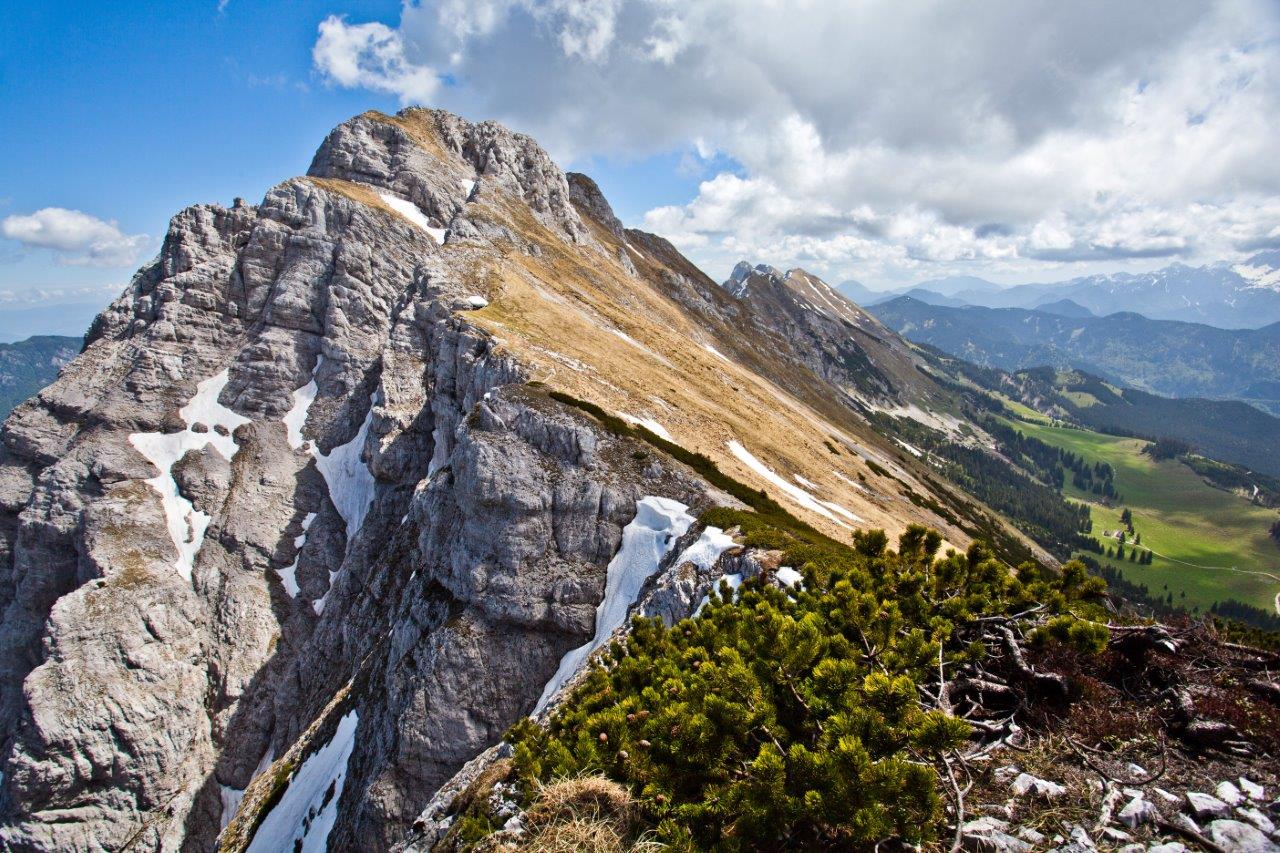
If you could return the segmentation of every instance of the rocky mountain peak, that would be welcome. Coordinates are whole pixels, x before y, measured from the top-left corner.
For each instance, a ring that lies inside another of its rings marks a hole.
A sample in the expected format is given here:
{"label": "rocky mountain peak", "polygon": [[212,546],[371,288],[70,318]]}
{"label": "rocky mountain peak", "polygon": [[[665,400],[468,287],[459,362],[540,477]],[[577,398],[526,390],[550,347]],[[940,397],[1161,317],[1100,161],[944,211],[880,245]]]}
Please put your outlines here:
{"label": "rocky mountain peak", "polygon": [[868,425],[866,405],[948,406],[944,391],[916,369],[909,348],[804,272],[753,267],[735,299],[659,237],[622,228],[594,181],[563,172],[533,140],[490,122],[475,123],[435,109],[357,115],[328,134],[305,176],[280,182],[257,205],[194,205],[174,216],[160,252],[95,322],[84,349],[49,387],[18,407],[0,429],[0,737],[3,750],[0,845],[16,849],[213,849],[260,849],[268,845],[390,850],[443,783],[537,704],[572,652],[596,638],[599,608],[626,613],[637,589],[618,599],[615,561],[631,536],[663,546],[638,579],[659,578],[654,608],[677,617],[691,612],[713,582],[718,551],[696,573],[669,563],[703,532],[694,522],[705,508],[737,505],[708,472],[773,493],[825,536],[927,523],[961,549],[970,541],[959,517],[898,494],[938,495],[931,475]]}

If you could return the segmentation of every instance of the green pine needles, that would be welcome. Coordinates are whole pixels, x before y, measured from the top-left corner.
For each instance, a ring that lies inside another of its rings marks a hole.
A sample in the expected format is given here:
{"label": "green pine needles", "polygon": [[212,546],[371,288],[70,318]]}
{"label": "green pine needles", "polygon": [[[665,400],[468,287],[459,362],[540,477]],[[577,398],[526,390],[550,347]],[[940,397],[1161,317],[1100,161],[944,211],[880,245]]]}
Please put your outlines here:
{"label": "green pine needles", "polygon": [[1105,629],[1070,614],[1092,612],[1103,585],[1074,563],[1058,576],[1027,563],[1013,574],[981,545],[937,559],[940,536],[919,526],[907,530],[894,553],[882,531],[858,533],[852,547],[749,511],[716,509],[703,522],[740,527],[749,545],[782,550],[784,563],[801,570],[805,585],[785,591],[758,579],[743,584],[736,599],[714,595],[699,617],[668,627],[659,620],[636,619],[625,642],[614,644],[543,727],[525,719],[510,730],[516,776],[532,798],[537,782],[600,773],[630,788],[643,825],[675,850],[860,849],[892,836],[916,843],[932,837],[940,820],[939,773],[941,758],[967,744],[971,728],[938,702],[940,674],[999,652],[977,639],[983,618],[1035,612],[1059,614],[1039,640],[1070,643],[1087,652],[1105,645]]}

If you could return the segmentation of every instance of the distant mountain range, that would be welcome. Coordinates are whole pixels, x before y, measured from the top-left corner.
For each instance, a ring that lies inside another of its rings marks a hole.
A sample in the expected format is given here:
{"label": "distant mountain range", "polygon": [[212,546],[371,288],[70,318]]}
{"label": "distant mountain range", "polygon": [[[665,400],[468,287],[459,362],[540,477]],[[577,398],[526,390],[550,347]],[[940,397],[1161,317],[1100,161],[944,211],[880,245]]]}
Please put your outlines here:
{"label": "distant mountain range", "polygon": [[1196,267],[1176,263],[1146,274],[1117,273],[1082,277],[1062,282],[1027,284],[1007,288],[975,277],[955,277],[925,281],[906,289],[889,293],[872,291],[853,281],[840,286],[842,291],[860,305],[871,306],[906,294],[930,304],[952,307],[975,305],[992,308],[1015,308],[1051,310],[1065,300],[1099,317],[1119,312],[1133,312],[1154,319],[1202,323],[1223,328],[1258,328],[1280,321],[1280,249],[1254,255],[1243,263],[1217,263]]}
{"label": "distant mountain range", "polygon": [[5,418],[14,407],[53,381],[61,368],[77,355],[81,347],[81,338],[58,336],[37,336],[12,344],[0,343],[0,419]]}
{"label": "distant mountain range", "polygon": [[1200,397],[1243,400],[1273,414],[1280,414],[1280,322],[1258,329],[1227,330],[1197,323],[1149,319],[1129,311],[1096,318],[1076,302],[1066,300],[1038,309],[933,306],[913,297],[902,296],[869,309],[882,323],[916,342],[925,343],[980,365],[1012,370],[1042,366],[1082,369],[1127,386],[1172,397]]}

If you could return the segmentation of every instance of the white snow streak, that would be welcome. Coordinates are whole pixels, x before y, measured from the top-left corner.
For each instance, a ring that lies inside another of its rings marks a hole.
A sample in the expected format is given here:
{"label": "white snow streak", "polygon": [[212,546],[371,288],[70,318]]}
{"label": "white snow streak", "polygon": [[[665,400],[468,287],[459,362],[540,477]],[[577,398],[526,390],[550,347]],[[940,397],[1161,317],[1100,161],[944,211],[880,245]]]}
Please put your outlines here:
{"label": "white snow streak", "polygon": [[661,438],[669,442],[675,443],[674,439],[668,431],[658,422],[650,418],[640,418],[624,412],[617,413],[630,424],[642,426]]}
{"label": "white snow streak", "polygon": [[308,383],[292,392],[293,405],[282,419],[287,429],[287,439],[290,447],[296,450],[301,448],[305,440],[303,433],[310,407],[314,401],[318,388],[316,378],[323,362],[323,355],[318,355],[316,363]]}
{"label": "white snow streak", "polygon": [[839,520],[828,507],[816,499],[808,492],[784,479],[751,454],[745,447],[735,440],[728,442],[729,449],[738,459],[760,477],[781,490],[801,506],[825,517],[843,527],[849,527]]}
{"label": "white snow streak", "polygon": [[[743,579],[741,574],[723,574],[714,584],[712,589],[718,592],[720,588],[721,582],[726,582],[730,588],[731,597],[736,597],[736,592],[741,586]],[[710,592],[702,598],[692,615],[693,619],[699,616],[705,607],[710,601]]]}
{"label": "white snow streak", "polygon": [[803,581],[803,577],[798,571],[791,567],[783,566],[777,569],[775,573],[776,579],[784,586],[789,587],[797,585]]}
{"label": "white snow streak", "polygon": [[[142,432],[129,435],[130,443],[160,471],[158,475],[145,481],[160,495],[166,518],[166,526],[179,555],[173,566],[184,579],[190,580],[195,558],[200,549],[211,517],[205,513],[195,509],[191,501],[179,494],[176,482],[172,475],[172,466],[191,450],[200,450],[210,443],[228,462],[234,458],[238,446],[232,434],[236,428],[251,420],[217,403],[218,397],[228,381],[228,370],[198,383],[196,395],[179,412],[187,428],[177,433]],[[192,428],[198,424],[203,426],[204,432],[197,432]],[[219,434],[218,427],[227,434]]]}
{"label": "white snow streak", "polygon": [[445,243],[446,229],[433,227],[427,217],[417,205],[412,202],[387,193],[378,193],[383,201],[390,207],[406,219],[424,231],[435,240],[437,244]]}
{"label": "white snow streak", "polygon": [[730,361],[730,359],[722,353],[712,346],[708,344],[704,344],[705,350],[721,359],[725,361]]}
{"label": "white snow streak", "polygon": [[865,523],[865,519],[852,512],[846,508],[834,502],[826,501],[820,501],[823,505],[854,523]]}
{"label": "white snow streak", "polygon": [[547,683],[533,713],[539,713],[567,681],[573,676],[592,653],[603,645],[614,631],[622,625],[643,584],[656,569],[679,537],[683,535],[694,521],[684,504],[667,498],[647,496],[636,502],[636,517],[624,528],[620,548],[608,565],[605,595],[597,609],[595,634],[588,643],[565,654],[556,672]]}
{"label": "white snow streak", "polygon": [[255,834],[247,853],[277,853],[296,850],[300,853],[324,853],[327,849],[327,839],[336,819],[338,802],[341,796],[358,723],[358,714],[353,710],[339,721],[336,732],[330,741],[310,756],[292,776],[282,798],[267,815]]}
{"label": "white snow streak", "polygon": [[303,532],[294,541],[296,549],[294,560],[286,569],[277,571],[283,583],[286,592],[290,598],[295,598],[300,589],[296,580],[296,570],[302,549],[306,542],[308,529],[316,518],[317,513],[309,512],[305,517],[302,523]]}
{"label": "white snow streak", "polygon": [[910,444],[900,439],[895,439],[896,442],[910,453],[918,458],[922,458],[924,454],[921,450]]}
{"label": "white snow streak", "polygon": [[837,471],[832,470],[832,474],[846,484],[865,493],[870,493],[870,490],[863,484],[855,481]]}
{"label": "white snow streak", "polygon": [[373,416],[374,396],[370,397],[369,408],[357,434],[345,444],[335,447],[326,455],[314,444],[305,442],[303,432],[309,409],[316,396],[316,375],[324,359],[319,355],[309,383],[293,392],[294,405],[282,420],[287,427],[289,444],[295,449],[305,448],[313,457],[327,484],[331,500],[347,524],[347,537],[349,543],[359,531],[373,497],[375,482],[372,474],[362,459],[362,453]]}
{"label": "white snow streak", "polygon": [[362,525],[373,497],[375,484],[373,476],[362,459],[362,453],[373,416],[373,401],[371,397],[369,409],[356,435],[348,442],[332,449],[329,454],[324,454],[315,447],[311,451],[317,466],[327,483],[331,501],[346,522],[348,542],[352,541]]}
{"label": "white snow streak", "polygon": [[220,830],[225,829],[232,819],[237,811],[245,793],[244,789],[235,789],[225,785],[220,785],[221,812],[220,819]]}
{"label": "white snow streak", "polygon": [[804,487],[815,490],[821,489],[821,486],[814,482],[805,478],[800,475],[796,474],[793,475],[794,479]]}

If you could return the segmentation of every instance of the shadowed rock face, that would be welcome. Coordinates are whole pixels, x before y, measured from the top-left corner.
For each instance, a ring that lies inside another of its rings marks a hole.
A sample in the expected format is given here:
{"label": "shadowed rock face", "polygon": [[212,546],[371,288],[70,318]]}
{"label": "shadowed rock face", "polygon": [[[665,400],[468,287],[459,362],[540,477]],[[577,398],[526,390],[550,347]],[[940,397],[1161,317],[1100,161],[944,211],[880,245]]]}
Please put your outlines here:
{"label": "shadowed rock face", "polygon": [[[795,281],[762,303],[728,297],[661,239],[622,228],[592,181],[562,173],[529,138],[436,111],[410,110],[393,117],[369,113],[346,122],[327,137],[307,175],[275,186],[257,206],[193,206],[174,217],[160,253],[95,322],[84,350],[51,386],[15,410],[0,432],[0,845],[8,849],[213,849],[241,791],[248,790],[223,844],[243,848],[283,779],[332,735],[338,717],[354,709],[359,721],[329,841],[332,849],[385,850],[399,842],[440,785],[533,707],[564,654],[591,638],[609,564],[642,496],[661,495],[699,509],[732,500],[712,490],[692,471],[551,398],[501,336],[501,311],[485,330],[467,314],[493,297],[493,277],[527,275],[521,260],[573,254],[580,266],[621,270],[625,300],[646,286],[701,324],[755,324],[761,338],[717,343],[820,397],[824,379],[846,385],[860,369],[841,354],[840,329],[864,324],[852,304],[829,317],[807,315],[796,305],[809,299]],[[659,583],[658,611],[688,613],[718,573],[685,571]],[[867,393],[901,393],[897,375],[869,371]],[[838,365],[784,339],[804,333],[832,350]],[[709,364],[733,362],[699,342],[692,349]]]}

